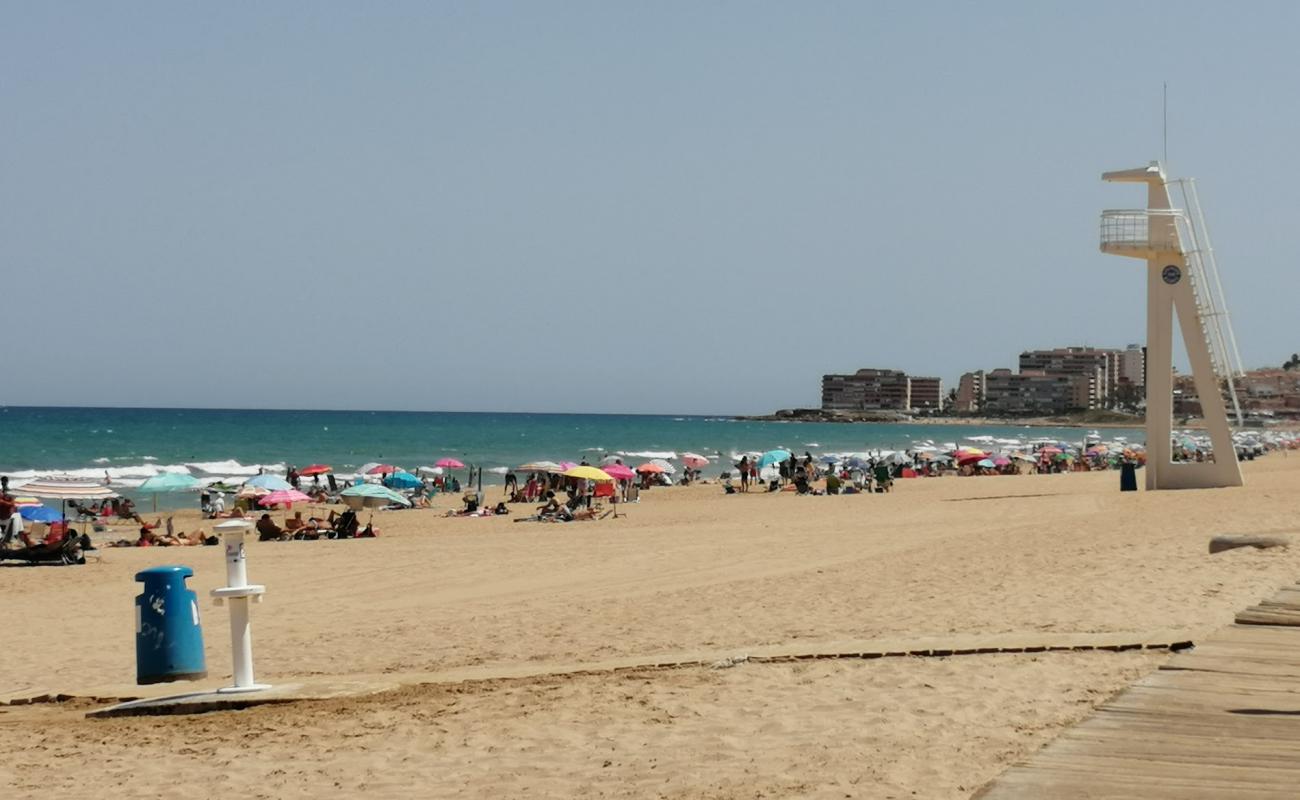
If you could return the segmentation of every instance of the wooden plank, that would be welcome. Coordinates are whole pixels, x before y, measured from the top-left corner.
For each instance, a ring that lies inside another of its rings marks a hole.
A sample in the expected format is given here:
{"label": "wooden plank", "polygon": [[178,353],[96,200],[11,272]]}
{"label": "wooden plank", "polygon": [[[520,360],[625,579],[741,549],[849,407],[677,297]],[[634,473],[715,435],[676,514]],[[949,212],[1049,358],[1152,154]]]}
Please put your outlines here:
{"label": "wooden plank", "polygon": [[1014,766],[974,795],[985,800],[1017,800],[1021,798],[1133,798],[1194,800],[1225,797],[1266,800],[1300,797],[1300,621],[1300,587],[1285,587],[1269,599],[1238,614],[1238,623],[1223,628],[1193,650],[1174,656],[1166,667],[1143,678],[1021,764]]}

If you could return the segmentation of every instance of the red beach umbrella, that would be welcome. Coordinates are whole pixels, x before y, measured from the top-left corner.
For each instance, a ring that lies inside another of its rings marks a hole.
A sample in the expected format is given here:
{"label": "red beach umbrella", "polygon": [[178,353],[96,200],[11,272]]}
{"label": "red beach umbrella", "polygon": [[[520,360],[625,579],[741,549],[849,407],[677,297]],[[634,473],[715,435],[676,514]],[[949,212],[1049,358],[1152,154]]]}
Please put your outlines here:
{"label": "red beach umbrella", "polygon": [[308,477],[318,475],[329,473],[333,471],[331,465],[319,464],[313,464],[299,471],[299,475]]}
{"label": "red beach umbrella", "polygon": [[659,465],[648,462],[637,467],[635,471],[642,473],[651,473],[656,474],[663,473],[664,469]]}
{"label": "red beach umbrella", "polygon": [[396,472],[398,468],[392,465],[386,464],[378,464],[367,471],[367,474],[387,474]]}
{"label": "red beach umbrella", "polygon": [[439,460],[435,463],[435,466],[455,470],[462,469],[466,466],[460,461],[450,457],[446,457]]}

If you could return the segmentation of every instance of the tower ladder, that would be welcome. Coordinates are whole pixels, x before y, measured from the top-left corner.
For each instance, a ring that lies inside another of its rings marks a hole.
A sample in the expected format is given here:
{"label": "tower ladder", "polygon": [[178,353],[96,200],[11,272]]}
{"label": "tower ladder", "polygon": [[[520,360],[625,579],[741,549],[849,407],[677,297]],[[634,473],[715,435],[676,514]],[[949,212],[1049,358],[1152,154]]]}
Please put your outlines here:
{"label": "tower ladder", "polygon": [[1193,178],[1182,178],[1168,181],[1177,186],[1182,198],[1185,212],[1177,216],[1190,280],[1195,299],[1199,325],[1208,347],[1216,377],[1225,383],[1237,426],[1244,424],[1235,380],[1245,375],[1218,271],[1213,248]]}

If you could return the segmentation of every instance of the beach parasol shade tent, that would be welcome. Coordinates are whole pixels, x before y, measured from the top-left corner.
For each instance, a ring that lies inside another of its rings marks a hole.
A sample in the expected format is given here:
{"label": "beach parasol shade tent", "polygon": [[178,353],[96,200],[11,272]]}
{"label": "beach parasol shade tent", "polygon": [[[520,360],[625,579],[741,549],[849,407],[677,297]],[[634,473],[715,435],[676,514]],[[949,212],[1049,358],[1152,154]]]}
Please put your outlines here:
{"label": "beach parasol shade tent", "polygon": [[291,488],[289,489],[272,491],[258,498],[257,503],[264,507],[268,507],[276,505],[285,505],[288,509],[294,502],[309,502],[310,498],[305,494],[297,490]]}
{"label": "beach parasol shade tent", "polygon": [[614,480],[610,474],[596,467],[579,465],[569,469],[562,473],[565,477],[595,481],[600,482],[606,482]]}
{"label": "beach parasol shade tent", "polygon": [[42,505],[37,505],[33,506],[24,506],[19,509],[19,513],[24,520],[31,522],[49,523],[62,521],[65,517],[61,512],[53,508]]}
{"label": "beach parasol shade tent", "polygon": [[631,480],[636,477],[636,473],[630,468],[625,465],[615,463],[607,465],[600,470],[616,480]]}
{"label": "beach parasol shade tent", "polygon": [[412,505],[411,501],[399,493],[389,488],[375,484],[362,483],[344,490],[339,494],[349,506],[359,508],[364,506],[377,507],[394,503],[408,507]]}
{"label": "beach parasol shade tent", "polygon": [[451,469],[456,470],[465,468],[465,465],[460,461],[454,458],[449,457],[445,457],[435,462],[436,466],[446,469]]}
{"label": "beach parasol shade tent", "polygon": [[637,467],[636,472],[644,474],[659,474],[664,472],[663,468],[658,464],[651,462],[647,462]]}
{"label": "beach parasol shade tent", "polygon": [[693,453],[688,452],[682,454],[681,459],[690,469],[699,469],[710,464],[709,458]]}
{"label": "beach parasol shade tent", "polygon": [[994,468],[995,466],[994,462],[986,457],[985,459],[981,459],[976,462],[976,466],[983,468]]}
{"label": "beach parasol shade tent", "polygon": [[791,455],[790,451],[782,449],[776,449],[764,452],[760,458],[759,465],[760,469],[788,460]]}
{"label": "beach parasol shade tent", "polygon": [[562,461],[559,465],[559,470],[557,471],[563,472],[578,466],[576,462],[568,461]]}
{"label": "beach parasol shade tent", "polygon": [[272,492],[292,489],[292,486],[285,479],[273,474],[261,474],[252,477],[245,481],[243,486],[264,489]]}
{"label": "beach parasol shade tent", "polygon": [[608,465],[621,463],[622,457],[617,454],[611,454],[603,457],[599,463],[602,467]]}
{"label": "beach parasol shade tent", "polygon": [[375,474],[386,474],[398,471],[398,468],[389,464],[375,464],[366,466],[369,467],[364,470],[364,474],[374,475]]}
{"label": "beach parasol shade tent", "polygon": [[200,481],[187,473],[176,473],[166,472],[148,478],[137,488],[138,492],[153,495],[153,510],[157,511],[157,495],[161,493],[193,490],[200,487]]}
{"label": "beach parasol shade tent", "polygon": [[397,471],[387,477],[384,482],[386,487],[396,489],[414,489],[423,486],[422,481],[416,476],[408,472],[402,471]]}
{"label": "beach parasol shade tent", "polygon": [[322,464],[314,464],[299,470],[299,475],[309,477],[330,473],[334,470],[330,465]]}

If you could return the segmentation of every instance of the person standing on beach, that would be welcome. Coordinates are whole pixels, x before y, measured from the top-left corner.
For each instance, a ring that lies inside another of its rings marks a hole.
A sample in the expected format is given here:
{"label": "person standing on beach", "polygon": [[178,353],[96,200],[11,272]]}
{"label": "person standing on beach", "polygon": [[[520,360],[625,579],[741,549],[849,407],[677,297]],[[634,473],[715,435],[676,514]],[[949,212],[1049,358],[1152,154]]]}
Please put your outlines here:
{"label": "person standing on beach", "polygon": [[746,493],[749,491],[750,468],[748,456],[746,454],[736,466],[740,474],[741,492]]}

